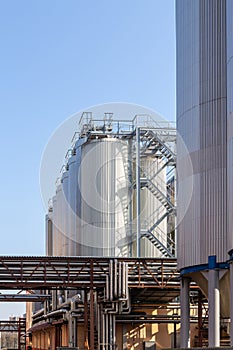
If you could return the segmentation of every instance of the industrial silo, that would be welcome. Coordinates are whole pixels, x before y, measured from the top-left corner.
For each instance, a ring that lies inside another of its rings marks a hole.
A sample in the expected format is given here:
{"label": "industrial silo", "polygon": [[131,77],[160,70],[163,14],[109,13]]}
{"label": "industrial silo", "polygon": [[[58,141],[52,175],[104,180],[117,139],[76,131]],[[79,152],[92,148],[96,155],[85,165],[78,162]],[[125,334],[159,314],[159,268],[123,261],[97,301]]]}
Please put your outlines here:
{"label": "industrial silo", "polygon": [[[219,310],[221,305],[221,316],[229,318],[229,283],[226,271],[227,249],[227,146],[226,81],[226,1],[208,1],[176,0],[177,70],[177,129],[187,148],[185,153],[182,144],[178,139],[177,159],[178,177],[178,219],[178,265],[181,271],[182,280],[181,297],[182,322],[181,333],[181,347],[187,347],[189,340],[189,305],[188,296],[190,276],[201,287],[209,302],[209,346],[220,346],[220,315]],[[190,204],[187,208],[184,204],[187,199],[186,184],[191,179],[193,187]],[[220,292],[225,297],[219,302]],[[187,166],[191,161],[192,167]]]}
{"label": "industrial silo", "polygon": [[[174,257],[174,242],[168,244],[167,219],[170,214],[175,214],[175,204],[170,201],[169,197],[173,196],[168,189],[167,176],[168,168],[174,168],[175,158],[169,143],[175,142],[174,129],[167,124],[160,128],[156,122],[156,128],[148,127],[148,117],[142,126],[136,127],[135,120],[124,123],[110,119],[96,120],[88,117],[86,122],[80,126],[80,132],[75,134],[72,147],[67,153],[65,164],[62,168],[62,175],[57,185],[53,211],[53,223],[54,227],[53,238],[54,245],[53,254],[59,255],[88,256],[117,256]],[[138,132],[139,140],[135,137]],[[140,219],[141,224],[137,225]]]}
{"label": "industrial silo", "polygon": [[128,154],[127,141],[123,141],[116,138],[106,137],[88,141],[87,143],[83,144],[81,154],[81,160],[78,183],[81,195],[81,231],[77,233],[81,248],[81,255],[86,255],[115,256],[122,255],[122,251],[127,252],[123,254],[128,255],[128,239],[127,235],[128,215],[128,205],[129,201],[128,194],[128,178],[127,174],[128,168]]}
{"label": "industrial silo", "polygon": [[69,173],[68,168],[67,168],[62,175],[61,182],[62,189],[61,194],[61,225],[60,229],[61,233],[61,243],[62,255],[66,256],[69,255],[68,249],[69,231],[69,223],[68,216],[70,208],[69,203],[69,186],[68,188],[69,180]]}

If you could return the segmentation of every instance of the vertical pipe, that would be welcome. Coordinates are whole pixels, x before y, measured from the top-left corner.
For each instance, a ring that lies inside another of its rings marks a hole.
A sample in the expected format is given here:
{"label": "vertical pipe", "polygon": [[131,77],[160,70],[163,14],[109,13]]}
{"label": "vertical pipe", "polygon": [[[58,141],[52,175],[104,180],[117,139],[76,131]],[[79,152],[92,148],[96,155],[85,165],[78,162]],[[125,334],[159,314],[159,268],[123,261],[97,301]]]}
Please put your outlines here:
{"label": "vertical pipe", "polygon": [[177,346],[177,340],[176,327],[176,322],[174,322],[174,344],[173,345],[175,349]]}
{"label": "vertical pipe", "polygon": [[112,318],[112,314],[110,314],[109,317],[109,338],[110,342],[109,340],[110,346],[109,345],[110,350],[114,349],[112,348],[113,340],[113,329]]}
{"label": "vertical pipe", "polygon": [[84,348],[87,349],[88,349],[88,309],[87,294],[87,290],[85,290],[84,293]]}
{"label": "vertical pipe", "polygon": [[91,260],[90,279],[90,350],[94,350],[94,288],[93,290],[94,286],[93,280],[94,276],[94,271],[93,260]]}
{"label": "vertical pipe", "polygon": [[140,129],[137,125],[136,130],[136,192],[137,196],[136,205],[136,209],[137,231],[136,237],[137,245],[137,253],[136,255],[138,259],[140,256],[140,237],[141,231],[140,212]]}
{"label": "vertical pipe", "polygon": [[181,321],[180,342],[180,347],[183,348],[189,348],[190,346],[190,302],[189,298],[190,280],[189,278],[182,277],[181,280],[180,302],[181,312]]}
{"label": "vertical pipe", "polygon": [[105,315],[105,318],[106,316],[105,321],[106,336],[105,343],[105,349],[109,349],[109,327],[108,316],[109,316],[107,312]]}
{"label": "vertical pipe", "polygon": [[104,350],[105,348],[105,327],[106,329],[105,320],[105,314],[103,313],[103,309],[102,311],[102,349]]}
{"label": "vertical pipe", "polygon": [[94,287],[90,288],[90,350],[94,350],[94,292],[93,288]]}
{"label": "vertical pipe", "polygon": [[101,338],[101,322],[100,309],[100,305],[98,302],[97,307],[97,323],[98,339],[98,350],[100,350]]}
{"label": "vertical pipe", "polygon": [[202,293],[199,289],[198,294],[198,346],[201,347],[202,347]]}
{"label": "vertical pipe", "polygon": [[111,316],[113,317],[112,328],[112,332],[113,336],[112,341],[113,339],[113,350],[117,349],[116,348],[116,317],[115,315]]}
{"label": "vertical pipe", "polygon": [[208,304],[209,308],[208,323],[208,338],[209,342],[208,346],[211,347],[219,347],[220,345],[220,303],[219,280],[219,274],[218,270],[214,269],[210,269],[208,273]]}
{"label": "vertical pipe", "polygon": [[233,263],[231,260],[230,267],[230,316],[231,320],[230,327],[230,335],[231,343],[231,347],[233,347]]}
{"label": "vertical pipe", "polygon": [[78,339],[77,334],[77,329],[78,325],[77,318],[75,317],[72,319],[74,320],[73,323],[74,321],[73,326],[73,332],[74,330],[73,334],[74,338],[73,337],[74,347],[77,347],[78,346],[77,341],[77,337]]}

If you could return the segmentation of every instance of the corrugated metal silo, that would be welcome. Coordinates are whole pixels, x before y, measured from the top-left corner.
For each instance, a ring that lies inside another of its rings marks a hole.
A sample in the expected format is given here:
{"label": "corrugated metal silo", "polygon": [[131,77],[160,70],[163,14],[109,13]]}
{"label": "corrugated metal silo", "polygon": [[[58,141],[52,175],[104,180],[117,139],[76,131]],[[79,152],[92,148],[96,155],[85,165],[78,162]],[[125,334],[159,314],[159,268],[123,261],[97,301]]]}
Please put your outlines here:
{"label": "corrugated metal silo", "polygon": [[96,140],[92,140],[82,146],[82,158],[79,175],[79,183],[81,195],[81,230],[80,241],[82,250],[81,255],[85,255],[116,256],[121,255],[123,250],[128,252],[127,230],[128,218],[128,184],[127,180],[128,162],[128,155],[127,142],[110,137]]}

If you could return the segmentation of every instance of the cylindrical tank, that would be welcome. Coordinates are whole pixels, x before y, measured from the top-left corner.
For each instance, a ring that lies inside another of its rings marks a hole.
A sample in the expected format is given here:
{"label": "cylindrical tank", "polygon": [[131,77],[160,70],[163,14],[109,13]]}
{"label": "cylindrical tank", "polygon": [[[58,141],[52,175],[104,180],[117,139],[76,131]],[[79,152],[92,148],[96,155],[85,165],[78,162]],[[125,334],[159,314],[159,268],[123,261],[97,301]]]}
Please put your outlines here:
{"label": "cylindrical tank", "polygon": [[128,148],[127,141],[122,141],[111,137],[96,140],[92,140],[82,146],[82,156],[78,180],[81,196],[81,231],[78,238],[81,244],[81,255],[112,256],[121,256],[123,253],[128,255],[128,245],[127,228],[129,195],[128,186]]}
{"label": "cylindrical tank", "polygon": [[68,205],[69,203],[68,214],[69,229],[68,236],[68,251],[70,256],[75,256],[76,254],[76,199],[77,177],[77,168],[76,155],[74,154],[69,158],[68,163],[69,171],[68,192]]}
{"label": "cylindrical tank", "polygon": [[57,219],[58,215],[57,210],[57,199],[56,195],[54,195],[52,200],[53,206],[53,245],[52,252],[53,250],[53,255],[56,256],[58,255],[58,232]]}
{"label": "cylindrical tank", "polygon": [[57,229],[56,228],[56,233],[57,239],[55,243],[56,252],[55,255],[60,256],[64,255],[63,254],[62,247],[62,187],[61,183],[59,183],[56,190],[56,213],[54,216],[54,223]]}
{"label": "cylindrical tank", "polygon": [[68,248],[69,223],[68,219],[69,207],[68,200],[69,202],[69,189],[68,185],[69,173],[68,169],[63,173],[61,181],[62,190],[61,199],[61,239],[62,251],[62,255],[66,256],[69,255]]}
{"label": "cylindrical tank", "polygon": [[[193,267],[188,271],[195,271],[195,265],[208,264],[208,256],[216,256],[217,262],[224,262],[228,259],[227,250],[228,241],[227,224],[227,182],[227,114],[226,109],[227,105],[226,46],[226,1],[204,1],[176,0],[177,71],[177,128],[178,132],[177,151],[178,184],[177,213],[178,230],[177,234],[178,244],[178,268],[183,269]],[[192,272],[191,276],[208,295],[207,280],[201,272]],[[227,273],[220,281],[220,293],[227,300],[229,296],[229,288]],[[229,316],[227,306],[222,301],[221,306],[221,316]],[[191,194],[187,193],[187,181],[193,182],[193,189]],[[187,195],[190,196],[191,201],[187,209]],[[186,152],[180,139],[182,138],[187,148]],[[187,164],[192,163],[192,168]]]}
{"label": "cylindrical tank", "polygon": [[48,256],[52,256],[53,254],[53,207],[49,207],[48,213],[46,216],[46,229],[45,227],[46,233],[46,255]]}
{"label": "cylindrical tank", "polygon": [[[226,11],[227,17],[227,128],[228,136],[227,134],[228,140],[227,138],[228,144],[228,181],[227,183],[229,196],[228,197],[228,212],[233,214],[233,40],[232,42],[233,34],[233,1],[227,1],[227,7]],[[233,215],[228,215],[228,232],[227,247],[227,251],[230,251],[233,247]]]}
{"label": "cylindrical tank", "polygon": [[[226,225],[227,221],[226,199],[227,193],[226,187],[227,181],[226,172],[226,54],[225,7],[225,1],[190,1],[178,0],[176,9],[177,37],[177,126],[179,135],[183,138],[188,151],[186,155],[182,152],[182,146],[178,138],[177,162],[178,174],[178,242],[178,260],[179,268],[207,263],[209,255],[216,255],[218,262],[225,261],[227,257],[227,251],[226,247],[227,235]],[[182,212],[182,202],[186,195],[185,183],[189,177],[193,177],[193,191],[189,208],[183,208],[185,212]],[[186,167],[190,158],[194,169]]]}

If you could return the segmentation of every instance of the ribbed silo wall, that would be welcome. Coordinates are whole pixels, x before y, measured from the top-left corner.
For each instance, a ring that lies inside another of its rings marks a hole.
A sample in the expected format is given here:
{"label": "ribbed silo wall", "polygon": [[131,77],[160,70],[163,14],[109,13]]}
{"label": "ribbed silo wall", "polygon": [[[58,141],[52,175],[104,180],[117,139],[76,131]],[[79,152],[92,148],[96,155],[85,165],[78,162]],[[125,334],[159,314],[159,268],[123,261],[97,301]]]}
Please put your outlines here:
{"label": "ribbed silo wall", "polygon": [[56,209],[54,209],[54,224],[56,227],[56,238],[57,236],[56,243],[54,240],[54,246],[55,250],[54,255],[61,256],[62,256],[62,187],[61,183],[59,183],[56,190]]}
{"label": "ribbed silo wall", "polygon": [[70,208],[69,207],[69,192],[68,194],[69,172],[65,171],[62,176],[61,183],[62,188],[61,201],[61,237],[62,255],[66,256],[69,255],[68,249],[69,231],[69,222],[68,217]]}
{"label": "ribbed silo wall", "polygon": [[227,251],[230,251],[233,247],[233,214],[232,216],[233,210],[233,3],[231,0],[227,0],[227,12],[226,10],[227,16],[227,119],[228,141],[228,183],[227,181],[228,189],[228,212],[232,214],[228,214],[228,230]]}
{"label": "ribbed silo wall", "polygon": [[80,232],[77,232],[77,239],[80,244],[80,255],[85,256],[119,256],[123,255],[128,256],[128,239],[127,235],[129,194],[128,187],[128,142],[113,138],[104,138],[96,140],[90,140],[81,147],[81,161],[78,179],[78,185],[81,197],[81,210],[80,215],[81,219],[80,226]]}
{"label": "ribbed silo wall", "polygon": [[76,143],[73,150],[73,154],[71,156],[68,161],[69,176],[68,187],[68,202],[69,206],[68,211],[68,220],[69,224],[68,239],[68,254],[71,256],[78,256],[81,254],[79,237],[80,235],[80,230],[81,208],[81,201],[80,190],[78,180],[79,173],[81,160],[82,145],[87,140],[83,139],[79,139]]}
{"label": "ribbed silo wall", "polygon": [[[177,0],[176,5],[177,66],[177,124],[178,134],[183,138],[188,151],[186,155],[183,151],[182,146],[178,136],[177,158],[178,178],[178,234],[178,264],[180,268],[207,263],[209,255],[216,255],[218,262],[225,261],[227,257],[227,205],[226,144],[226,40],[225,1],[209,0],[203,1]],[[186,195],[184,185],[189,177],[193,177],[193,190],[189,207],[181,207]],[[193,168],[191,172],[187,167],[189,156],[192,162]]]}

